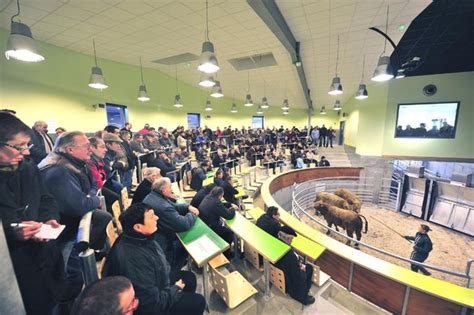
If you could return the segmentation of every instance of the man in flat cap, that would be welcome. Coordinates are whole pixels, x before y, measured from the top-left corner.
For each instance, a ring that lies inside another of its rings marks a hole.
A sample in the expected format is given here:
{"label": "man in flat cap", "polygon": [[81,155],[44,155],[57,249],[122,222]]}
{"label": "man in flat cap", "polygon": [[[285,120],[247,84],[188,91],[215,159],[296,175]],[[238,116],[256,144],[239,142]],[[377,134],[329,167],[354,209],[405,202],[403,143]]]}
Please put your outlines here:
{"label": "man in flat cap", "polygon": [[[432,241],[428,235],[428,232],[431,230],[429,226],[424,224],[421,224],[415,236],[405,236],[405,239],[414,241],[413,250],[411,254],[410,259],[420,262],[424,262],[428,258],[429,254],[433,247]],[[425,275],[431,275],[431,273],[423,267],[413,264],[411,266],[411,270],[417,272],[419,270]]]}

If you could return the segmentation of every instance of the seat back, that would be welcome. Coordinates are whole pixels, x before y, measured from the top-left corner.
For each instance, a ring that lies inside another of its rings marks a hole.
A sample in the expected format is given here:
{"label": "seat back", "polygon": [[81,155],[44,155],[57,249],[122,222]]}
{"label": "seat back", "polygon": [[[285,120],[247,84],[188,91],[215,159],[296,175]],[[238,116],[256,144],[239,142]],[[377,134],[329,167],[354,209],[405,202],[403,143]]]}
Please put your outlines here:
{"label": "seat back", "polygon": [[121,210],[123,211],[129,207],[131,203],[130,199],[128,197],[128,192],[126,187],[123,187],[120,193],[121,206]]}
{"label": "seat back", "polygon": [[213,287],[221,297],[228,306],[229,304],[229,291],[226,278],[223,274],[219,272],[217,268],[210,267],[211,281]]}
{"label": "seat back", "polygon": [[260,256],[256,249],[247,243],[244,243],[244,255],[247,260],[256,268],[261,271],[263,270],[260,264]]}
{"label": "seat back", "polygon": [[122,227],[120,222],[119,219],[121,212],[119,201],[115,201],[112,205],[112,209],[113,217],[114,224],[117,229],[117,232],[120,234],[122,231]]}
{"label": "seat back", "polygon": [[284,294],[286,294],[286,289],[284,272],[280,269],[270,264],[270,282],[280,291]]}
{"label": "seat back", "polygon": [[118,237],[118,235],[115,229],[113,222],[109,222],[106,228],[106,230],[107,240],[110,247],[112,247],[117,239]]}

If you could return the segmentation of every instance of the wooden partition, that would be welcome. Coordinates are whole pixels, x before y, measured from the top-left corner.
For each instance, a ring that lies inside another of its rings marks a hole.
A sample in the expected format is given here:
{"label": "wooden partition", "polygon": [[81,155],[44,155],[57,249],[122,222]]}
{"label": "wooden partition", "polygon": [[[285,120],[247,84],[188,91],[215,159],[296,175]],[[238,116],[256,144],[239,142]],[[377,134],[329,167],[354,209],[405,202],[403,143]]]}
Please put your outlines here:
{"label": "wooden partition", "polygon": [[[314,229],[304,226],[295,228],[297,232],[325,247],[326,251],[316,260],[316,264],[335,281],[350,291],[383,308],[395,314],[469,314],[469,309],[474,309],[474,290],[413,272],[409,269],[398,266],[355,249],[333,239]],[[362,168],[338,167],[329,167],[327,168],[313,168],[291,171],[270,177],[262,186],[261,193],[266,207],[271,206],[280,207],[271,195],[277,191],[292,185],[314,179],[328,177],[359,176]],[[295,225],[294,218],[290,218],[286,215],[282,215],[281,220],[290,226]]]}

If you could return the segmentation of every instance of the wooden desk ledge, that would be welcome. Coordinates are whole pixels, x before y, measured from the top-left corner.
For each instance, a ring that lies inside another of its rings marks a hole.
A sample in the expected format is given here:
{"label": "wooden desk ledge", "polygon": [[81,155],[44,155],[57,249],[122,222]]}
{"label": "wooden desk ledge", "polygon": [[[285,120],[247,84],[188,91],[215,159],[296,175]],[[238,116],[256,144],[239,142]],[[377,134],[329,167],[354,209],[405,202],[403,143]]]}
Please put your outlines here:
{"label": "wooden desk ledge", "polygon": [[[299,235],[293,239],[291,246],[298,252],[312,261],[316,260],[325,250],[325,247],[307,238],[302,235],[297,233]],[[265,213],[264,210],[259,207],[255,207],[247,211],[247,212],[251,217],[255,219],[255,223],[259,217]],[[279,212],[284,211],[283,209]]]}

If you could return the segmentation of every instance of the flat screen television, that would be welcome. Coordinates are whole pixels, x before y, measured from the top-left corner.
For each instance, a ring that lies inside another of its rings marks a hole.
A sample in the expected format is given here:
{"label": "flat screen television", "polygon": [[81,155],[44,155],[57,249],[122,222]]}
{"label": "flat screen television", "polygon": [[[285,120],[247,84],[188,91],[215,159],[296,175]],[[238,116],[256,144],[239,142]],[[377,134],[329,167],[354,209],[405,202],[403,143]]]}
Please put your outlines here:
{"label": "flat screen television", "polygon": [[460,102],[440,102],[438,103],[408,103],[398,104],[397,118],[396,123],[395,138],[455,138],[457,120]]}

